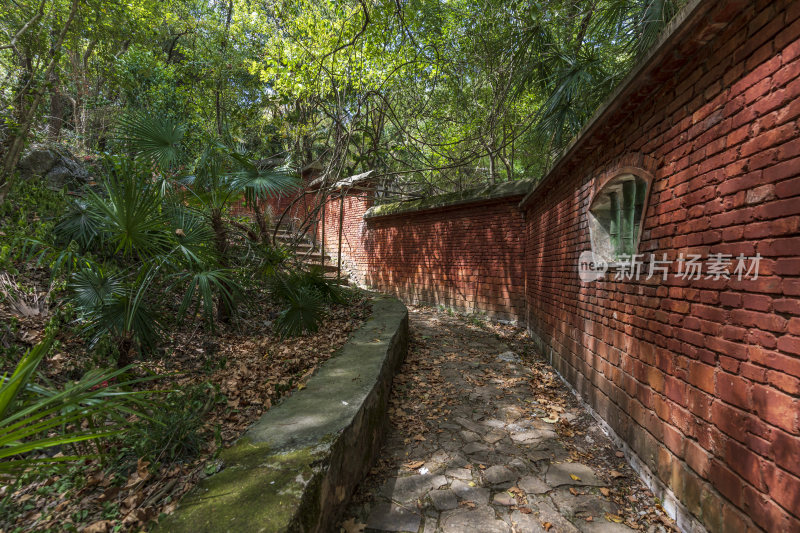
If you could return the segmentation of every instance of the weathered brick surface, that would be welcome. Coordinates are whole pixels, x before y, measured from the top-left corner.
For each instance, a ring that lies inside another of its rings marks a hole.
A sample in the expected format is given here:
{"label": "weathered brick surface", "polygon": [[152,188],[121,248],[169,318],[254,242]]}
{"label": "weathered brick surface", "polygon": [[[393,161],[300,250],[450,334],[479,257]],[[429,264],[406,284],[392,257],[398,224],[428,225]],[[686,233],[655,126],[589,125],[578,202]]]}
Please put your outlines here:
{"label": "weathered brick surface", "polygon": [[[342,255],[349,272],[359,283],[401,296],[405,301],[441,305],[463,311],[485,313],[497,319],[516,320],[524,315],[524,220],[517,206],[522,197],[516,196],[484,202],[365,219],[363,215],[374,203],[370,192],[359,192],[345,197]],[[339,198],[333,198],[326,204],[325,217],[326,248],[335,261],[338,252],[339,217],[341,206]]]}
{"label": "weathered brick surface", "polygon": [[[725,1],[707,18],[726,24],[642,101],[628,105],[595,131],[590,148],[565,162],[535,195],[526,212],[528,248],[525,271],[528,327],[554,352],[554,364],[700,521],[713,531],[800,531],[800,381],[800,336],[796,335],[800,314],[800,240],[798,222],[800,211],[800,28],[797,2],[748,2],[724,16]],[[631,165],[654,175],[639,253],[675,258],[681,253],[762,255],[758,280],[683,280],[672,275],[666,282],[652,280],[580,283],[576,270],[578,253],[590,248],[586,211],[597,183]]]}

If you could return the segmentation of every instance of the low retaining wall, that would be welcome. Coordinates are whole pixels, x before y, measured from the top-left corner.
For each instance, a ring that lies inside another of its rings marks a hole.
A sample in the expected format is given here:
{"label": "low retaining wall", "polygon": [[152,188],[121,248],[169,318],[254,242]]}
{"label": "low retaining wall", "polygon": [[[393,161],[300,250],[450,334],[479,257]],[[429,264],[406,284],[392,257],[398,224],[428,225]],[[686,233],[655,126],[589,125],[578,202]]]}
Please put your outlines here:
{"label": "low retaining wall", "polygon": [[370,468],[380,446],[387,420],[386,413],[392,379],[408,349],[408,314],[404,305],[392,297],[374,297],[372,316],[350,339],[340,352],[324,363],[303,389],[263,415],[236,444],[221,453],[224,470],[204,480],[184,498],[175,513],[160,522],[154,532],[270,532],[277,531],[322,532],[333,530],[353,490]]}

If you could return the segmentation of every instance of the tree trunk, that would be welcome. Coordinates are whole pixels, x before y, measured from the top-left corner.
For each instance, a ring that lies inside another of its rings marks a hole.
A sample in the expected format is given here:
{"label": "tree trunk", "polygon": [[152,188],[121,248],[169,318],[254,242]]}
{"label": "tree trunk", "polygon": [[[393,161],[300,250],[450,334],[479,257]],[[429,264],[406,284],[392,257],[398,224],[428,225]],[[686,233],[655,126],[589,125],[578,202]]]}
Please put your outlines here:
{"label": "tree trunk", "polygon": [[260,232],[259,239],[262,243],[268,242],[269,238],[269,229],[267,225],[267,221],[264,215],[263,208],[260,200],[256,199],[253,203],[252,207],[256,221],[258,227]]}
{"label": "tree trunk", "polygon": [[[216,250],[219,256],[219,263],[222,268],[228,268],[228,263],[227,251],[228,247],[227,234],[225,224],[222,218],[222,210],[214,207],[211,212],[211,223],[214,234],[214,242]],[[223,295],[221,293],[218,298],[217,307],[217,318],[220,323],[229,323],[231,315],[231,310]],[[225,289],[229,291],[232,289],[225,284]]]}
{"label": "tree trunk", "polygon": [[49,79],[50,91],[50,105],[48,121],[48,138],[54,142],[58,141],[63,123],[64,103],[64,99],[61,93],[59,83],[59,74],[54,70]]}
{"label": "tree trunk", "polygon": [[223,112],[222,108],[221,95],[223,83],[223,73],[226,68],[227,55],[226,53],[229,30],[231,22],[233,9],[233,0],[229,0],[226,20],[225,33],[224,37],[221,43],[221,59],[220,70],[215,93],[215,102],[216,118],[217,134],[221,136],[223,132]]}

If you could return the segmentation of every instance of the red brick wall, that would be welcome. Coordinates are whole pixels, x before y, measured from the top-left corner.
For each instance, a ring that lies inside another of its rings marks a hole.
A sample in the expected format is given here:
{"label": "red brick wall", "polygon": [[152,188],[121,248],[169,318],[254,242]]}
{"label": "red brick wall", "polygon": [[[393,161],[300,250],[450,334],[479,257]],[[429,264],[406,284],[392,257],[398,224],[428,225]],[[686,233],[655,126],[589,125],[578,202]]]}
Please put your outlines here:
{"label": "red brick wall", "polygon": [[[520,196],[364,219],[363,215],[373,202],[371,193],[361,192],[346,197],[342,254],[352,277],[362,284],[398,295],[408,302],[440,305],[468,312],[480,312],[501,320],[520,320],[524,312],[524,221],[518,207]],[[330,199],[326,208],[326,247],[330,256],[336,261],[340,199]]]}
{"label": "red brick wall", "polygon": [[[740,2],[727,12],[736,15],[673,73],[616,115],[612,125],[597,130],[588,153],[570,159],[535,193],[527,211],[527,325],[553,356],[553,364],[703,524],[713,531],[800,531],[800,238],[800,2]],[[587,210],[595,184],[625,165],[639,167],[654,175],[639,253],[676,256],[681,253],[763,255],[758,280],[682,280],[673,274],[667,281],[580,282],[577,275],[578,253],[590,249]],[[719,22],[725,17],[714,7],[707,20]]]}
{"label": "red brick wall", "polygon": [[[342,204],[341,197],[338,192],[328,198],[323,210],[325,221],[324,225],[325,235],[324,243],[329,256],[335,265],[337,261],[339,236],[339,220],[343,210],[342,244],[341,249],[344,275],[349,275],[351,279],[361,285],[365,284],[368,265],[368,256],[364,244],[366,234],[365,229],[364,213],[373,205],[373,193],[360,190],[345,193],[344,204]],[[320,240],[323,225],[319,225]]]}

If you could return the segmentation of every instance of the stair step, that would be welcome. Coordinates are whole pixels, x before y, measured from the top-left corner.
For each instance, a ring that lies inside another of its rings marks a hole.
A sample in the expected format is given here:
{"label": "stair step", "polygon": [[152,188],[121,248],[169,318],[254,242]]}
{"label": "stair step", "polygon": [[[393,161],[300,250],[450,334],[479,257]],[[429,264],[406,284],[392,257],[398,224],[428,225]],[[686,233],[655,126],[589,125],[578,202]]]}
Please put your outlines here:
{"label": "stair step", "polygon": [[328,264],[322,265],[318,262],[306,262],[304,263],[310,267],[312,266],[320,268],[321,267],[326,274],[331,273],[335,274],[337,271],[337,266],[334,264]]}
{"label": "stair step", "polygon": [[341,285],[345,286],[349,285],[349,281],[347,277],[343,277],[337,280],[335,273],[331,274],[333,275],[327,274],[326,273],[325,278],[333,282],[337,282]]}

